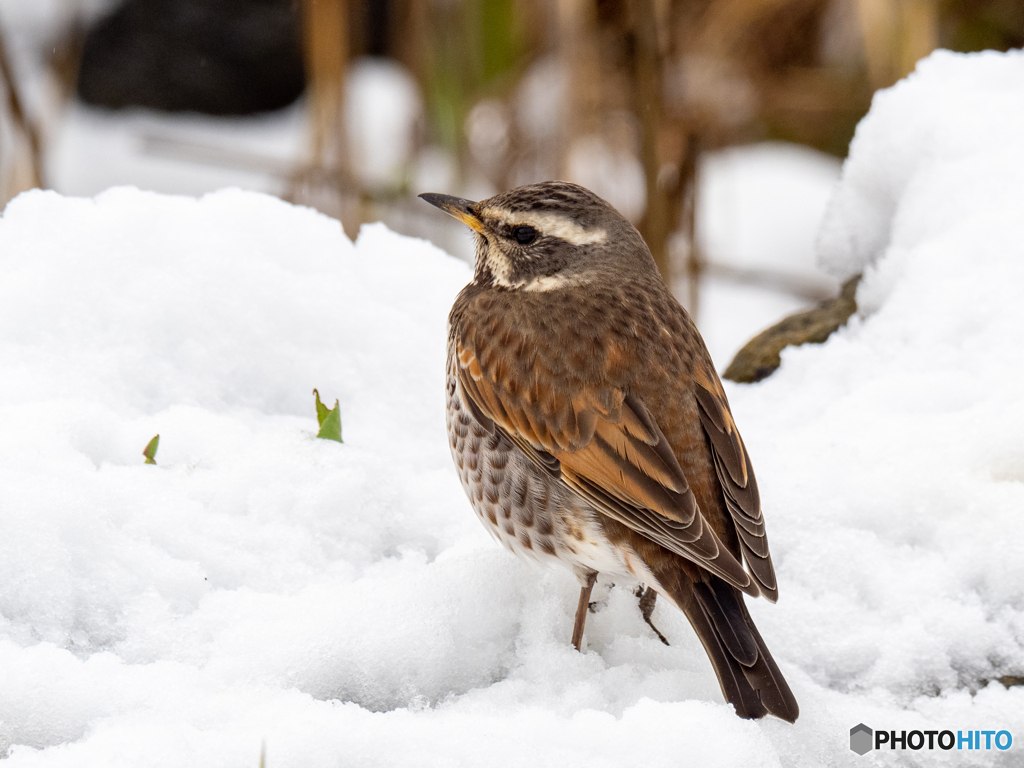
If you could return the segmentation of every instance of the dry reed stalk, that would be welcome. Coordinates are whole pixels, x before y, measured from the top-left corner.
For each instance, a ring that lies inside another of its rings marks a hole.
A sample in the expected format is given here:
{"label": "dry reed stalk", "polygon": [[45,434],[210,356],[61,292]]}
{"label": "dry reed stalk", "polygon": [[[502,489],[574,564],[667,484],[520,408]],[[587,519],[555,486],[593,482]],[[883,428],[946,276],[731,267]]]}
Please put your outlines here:
{"label": "dry reed stalk", "polygon": [[304,48],[310,95],[311,125],[311,161],[312,165],[338,172],[346,167],[345,136],[343,116],[345,75],[348,56],[348,0],[303,0],[303,24]]}
{"label": "dry reed stalk", "polygon": [[740,52],[746,41],[746,36],[753,25],[761,19],[796,5],[804,5],[818,0],[713,0],[699,17],[697,27],[689,34],[693,41],[693,47],[708,55],[734,57]]}
{"label": "dry reed stalk", "polygon": [[600,59],[596,44],[596,35],[593,0],[557,0],[558,51],[568,80],[562,117],[564,127],[560,134],[559,156],[561,160],[560,177],[566,177],[569,148],[572,138],[597,132],[602,108],[602,83]]}
{"label": "dry reed stalk", "polygon": [[642,158],[646,180],[647,204],[641,229],[660,272],[667,283],[671,285],[671,269],[667,251],[668,236],[675,229],[678,206],[670,207],[678,182],[678,168],[668,170],[661,151],[663,125],[662,70],[663,58],[660,51],[653,0],[630,0],[630,13],[633,25],[635,45],[635,78],[636,112],[642,128]]}
{"label": "dry reed stalk", "polygon": [[348,146],[344,120],[345,80],[349,54],[350,0],[302,0],[303,38],[310,117],[310,145],[308,162],[291,177],[287,198],[292,202],[308,205],[340,220],[346,232],[353,232],[364,219],[364,204],[360,190],[355,187],[349,165]]}
{"label": "dry reed stalk", "polygon": [[41,144],[39,135],[23,108],[7,55],[2,34],[0,34],[0,78],[7,96],[6,107],[16,130],[21,132],[27,142],[29,150],[29,162],[19,162],[16,152],[12,171],[8,177],[0,180],[0,206],[13,196],[28,189],[42,187],[42,175]]}
{"label": "dry reed stalk", "polygon": [[938,8],[936,0],[857,0],[858,13],[870,81],[873,88],[887,87],[912,71],[917,61],[938,47]]}
{"label": "dry reed stalk", "polygon": [[900,2],[901,14],[899,76],[903,77],[913,71],[917,61],[939,47],[939,29],[938,8],[936,0],[904,0]]}

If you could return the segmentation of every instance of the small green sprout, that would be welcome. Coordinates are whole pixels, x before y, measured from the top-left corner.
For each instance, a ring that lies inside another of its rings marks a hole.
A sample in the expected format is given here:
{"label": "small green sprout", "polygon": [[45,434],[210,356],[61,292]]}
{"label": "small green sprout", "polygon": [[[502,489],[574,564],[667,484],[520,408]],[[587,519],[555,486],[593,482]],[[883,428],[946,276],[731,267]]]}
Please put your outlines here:
{"label": "small green sprout", "polygon": [[160,437],[159,433],[151,439],[142,452],[145,457],[145,464],[149,464],[156,465],[155,457],[159,446]]}
{"label": "small green sprout", "polygon": [[313,389],[319,426],[318,438],[332,440],[342,443],[342,435],[340,411],[338,398],[336,400],[333,409],[330,409],[322,403],[317,389]]}

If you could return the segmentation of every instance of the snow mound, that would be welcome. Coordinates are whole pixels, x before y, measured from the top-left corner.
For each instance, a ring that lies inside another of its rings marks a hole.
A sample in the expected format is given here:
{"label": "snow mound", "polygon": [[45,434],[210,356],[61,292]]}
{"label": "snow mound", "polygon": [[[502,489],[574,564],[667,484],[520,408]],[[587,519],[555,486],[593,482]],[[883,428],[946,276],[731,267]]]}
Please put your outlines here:
{"label": "snow mound", "polygon": [[[915,75],[876,96],[871,111],[859,127],[822,230],[820,259],[838,278],[865,271],[858,293],[860,316],[825,344],[785,350],[782,368],[762,385],[736,388],[731,395],[738,422],[757,464],[775,551],[781,560],[782,601],[764,620],[792,640],[791,650],[813,682],[835,694],[831,712],[844,711],[850,727],[862,721],[876,728],[949,728],[1007,728],[1017,741],[1024,732],[1024,689],[992,682],[1024,675],[1024,395],[1019,384],[1024,374],[1024,304],[1019,297],[1024,278],[1024,53],[960,55],[940,51],[920,63]],[[1015,764],[1021,757],[924,752],[896,754],[906,764]]]}
{"label": "snow mound", "polygon": [[[191,200],[117,188],[88,201],[34,191],[13,200],[0,220],[0,748],[11,766],[257,765],[263,742],[268,766],[700,766],[1015,765],[1024,739],[1024,688],[996,682],[1024,674],[1024,400],[1020,392],[1024,338],[1024,217],[1024,192],[1012,179],[1012,135],[950,160],[931,137],[954,133],[961,112],[924,106],[948,92],[992,91],[1020,67],[1021,55],[967,57],[942,54],[927,60],[915,77],[879,97],[844,172],[823,242],[840,230],[881,239],[866,262],[848,253],[847,269],[868,269],[860,294],[865,314],[824,344],[786,350],[780,371],[758,385],[729,387],[735,414],[756,465],[782,592],[778,606],[749,600],[751,612],[802,704],[798,723],[740,721],[724,703],[704,653],[680,612],[660,603],[653,618],[673,644],[665,648],[643,623],[628,584],[602,588],[581,655],[568,642],[578,589],[571,574],[522,565],[492,542],[469,509],[450,461],[442,419],[446,312],[470,270],[431,246],[370,225],[351,243],[332,219],[256,194],[230,190]],[[849,729],[860,722],[882,730],[1010,730],[1010,751],[896,751],[859,758],[849,748]],[[340,403],[345,444],[317,440],[311,388]],[[893,195],[891,236],[873,231],[861,180],[870,177]],[[894,132],[919,136],[911,176],[884,151]],[[159,432],[157,467],[142,464],[141,450]],[[1021,97],[1004,94],[999,102],[1010,121]],[[961,202],[941,205],[942,188]]]}
{"label": "snow mound", "polygon": [[1024,182],[1021,172],[1024,157],[1024,53],[1015,50],[1005,54],[990,51],[966,55],[939,50],[919,62],[916,71],[893,87],[876,92],[869,114],[858,125],[842,175],[842,181],[829,206],[819,237],[819,259],[823,267],[841,280],[856,274],[879,259],[889,247],[903,248],[944,236],[947,231],[974,217],[1000,219],[1010,211],[1018,211]]}

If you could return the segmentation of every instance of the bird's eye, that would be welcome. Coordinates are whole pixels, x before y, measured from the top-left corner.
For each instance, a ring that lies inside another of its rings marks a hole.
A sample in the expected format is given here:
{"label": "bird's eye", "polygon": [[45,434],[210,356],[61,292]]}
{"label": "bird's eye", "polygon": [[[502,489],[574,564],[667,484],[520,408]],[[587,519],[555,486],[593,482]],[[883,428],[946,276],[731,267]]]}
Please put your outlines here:
{"label": "bird's eye", "polygon": [[538,235],[537,230],[531,226],[523,225],[515,228],[512,233],[517,242],[522,245],[527,245],[535,241]]}

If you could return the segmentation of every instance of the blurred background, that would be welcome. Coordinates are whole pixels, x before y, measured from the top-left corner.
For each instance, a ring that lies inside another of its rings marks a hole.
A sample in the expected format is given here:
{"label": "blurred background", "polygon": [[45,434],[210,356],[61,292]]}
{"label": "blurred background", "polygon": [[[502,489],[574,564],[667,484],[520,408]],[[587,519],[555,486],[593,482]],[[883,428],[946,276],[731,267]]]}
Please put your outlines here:
{"label": "blurred background", "polygon": [[337,217],[354,238],[361,223],[380,220],[399,232],[430,239],[458,257],[472,259],[469,231],[415,198],[422,191],[445,192],[477,200],[521,184],[555,178],[577,181],[604,197],[640,228],[669,284],[695,317],[720,368],[747,339],[783,316],[837,294],[839,286],[814,268],[814,235],[857,122],[868,109],[872,93],[911,72],[917,60],[939,46],[964,52],[1024,45],[1024,4],[1018,0],[0,0],[0,205],[33,186],[86,197],[118,184],[193,196],[230,185],[265,192]]}

